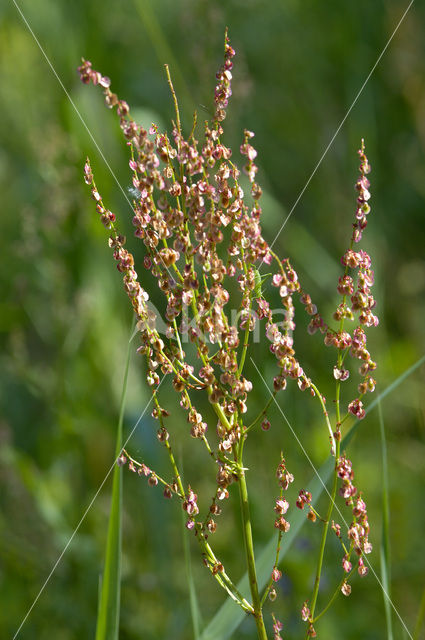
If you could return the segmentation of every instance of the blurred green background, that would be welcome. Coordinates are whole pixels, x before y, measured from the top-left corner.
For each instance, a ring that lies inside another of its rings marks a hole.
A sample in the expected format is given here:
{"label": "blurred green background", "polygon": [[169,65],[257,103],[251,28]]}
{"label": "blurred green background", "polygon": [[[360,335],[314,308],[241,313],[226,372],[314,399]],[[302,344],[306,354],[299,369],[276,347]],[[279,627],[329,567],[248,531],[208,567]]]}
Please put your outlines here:
{"label": "blurred green background", "polygon": [[[90,154],[101,194],[121,219],[121,227],[131,236],[131,210],[12,0],[2,0],[0,7],[0,182],[2,194],[0,416],[0,637],[12,638],[113,462],[115,433],[131,314],[101,226],[82,179],[83,159]],[[237,53],[225,141],[237,152],[244,127],[255,130],[260,182],[264,188],[264,235],[271,243],[406,8],[407,1],[342,2],[231,0],[226,2],[166,0],[44,2],[20,0],[21,11],[122,186],[130,186],[127,153],[114,115],[104,107],[101,91],[80,85],[76,70],[82,55],[112,79],[112,87],[144,123],[168,123],[174,114],[162,64],[168,61],[181,105],[183,124],[188,132],[195,108],[201,122],[211,109],[216,70],[222,62],[223,35],[226,24]],[[278,253],[290,256],[303,282],[325,313],[333,313],[340,258],[347,245],[353,216],[360,139],[364,136],[371,167],[372,212],[363,245],[373,256],[380,325],[368,338],[381,392],[424,353],[425,273],[425,8],[415,2],[277,240]],[[125,473],[121,639],[192,638],[179,505],[162,500],[160,491]],[[411,633],[425,584],[424,553],[425,417],[424,366],[383,402],[390,471],[392,600]],[[106,482],[17,637],[63,640],[94,637],[99,575],[102,567],[111,485]],[[281,449],[295,478],[293,495],[309,481],[312,471],[276,410],[271,431],[254,435],[247,454],[253,500],[254,531],[258,549],[273,535],[274,474]],[[386,638],[384,605],[378,581],[372,576],[354,580],[352,597],[340,599],[317,627],[320,638]],[[284,638],[303,638],[298,612],[311,589],[319,527],[306,526],[285,561],[275,613],[284,622]],[[365,490],[375,550],[369,560],[379,576],[382,488],[378,417],[375,409],[362,424],[350,450],[358,486]],[[291,387],[279,400],[316,466],[326,459],[327,449],[319,407]],[[296,335],[303,365],[331,402],[333,354],[323,348],[319,337],[306,337],[306,319],[300,314]],[[211,495],[212,477],[201,446],[188,438],[184,414],[174,409],[172,428],[184,435],[182,447],[186,479],[205,501]],[[216,535],[217,553],[237,581],[243,571],[236,494],[229,502]],[[169,477],[168,466],[150,417],[145,415],[127,448],[151,467]],[[207,622],[225,598],[199,560],[195,540],[190,540],[202,614]],[[125,427],[128,434],[148,401],[142,363],[133,355]],[[340,576],[340,551],[331,541],[322,586],[331,590]],[[267,392],[248,366],[247,376],[256,382],[250,403],[254,415]],[[253,351],[269,381],[275,371],[263,345]],[[233,638],[255,638],[254,628],[246,622]],[[395,638],[409,637],[394,613]],[[175,401],[169,386],[164,385],[164,405]]]}

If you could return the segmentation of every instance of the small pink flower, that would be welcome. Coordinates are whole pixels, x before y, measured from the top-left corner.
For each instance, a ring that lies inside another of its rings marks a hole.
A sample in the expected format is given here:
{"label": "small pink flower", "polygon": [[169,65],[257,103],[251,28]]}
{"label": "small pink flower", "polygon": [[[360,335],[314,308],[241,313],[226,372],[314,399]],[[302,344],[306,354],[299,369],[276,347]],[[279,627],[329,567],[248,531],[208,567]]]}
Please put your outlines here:
{"label": "small pink flower", "polygon": [[300,490],[298,498],[296,502],[296,506],[300,509],[302,510],[306,504],[310,504],[312,499],[312,496],[310,492],[304,490]]}
{"label": "small pink flower", "polygon": [[358,572],[361,577],[363,577],[367,575],[369,570],[368,567],[365,566],[364,563],[363,559],[360,556],[358,563]]}
{"label": "small pink flower", "polygon": [[274,582],[278,582],[282,576],[281,570],[280,572],[277,568],[278,567],[275,567],[272,572],[272,579]]}
{"label": "small pink flower", "polygon": [[118,466],[123,466],[126,464],[127,460],[126,456],[122,453],[117,459],[117,461],[116,461]]}
{"label": "small pink flower", "polygon": [[353,510],[353,514],[355,517],[359,517],[361,515],[366,513],[366,504],[362,498],[358,497],[357,499],[355,508]]}
{"label": "small pink flower", "polygon": [[367,554],[371,553],[372,549],[372,545],[370,542],[366,541],[363,546],[363,551],[366,555]]}
{"label": "small pink flower", "polygon": [[290,523],[283,518],[283,516],[282,516],[275,521],[275,528],[279,529],[281,531],[286,533],[290,528]]}
{"label": "small pink flower", "polygon": [[303,621],[307,621],[310,618],[311,614],[310,610],[307,604],[307,601],[305,601],[301,610],[301,616]]}
{"label": "small pink flower", "polygon": [[276,619],[274,623],[273,628],[274,632],[276,633],[280,632],[283,628],[283,624],[278,620]]}
{"label": "small pink flower", "polygon": [[353,414],[356,418],[360,420],[364,418],[365,416],[365,411],[363,408],[363,404],[360,399],[354,399],[348,406],[348,411]]}
{"label": "small pink flower", "polygon": [[261,424],[261,427],[263,431],[267,431],[269,430],[271,425],[270,421],[266,418],[264,418]]}
{"label": "small pink flower", "polygon": [[277,514],[282,515],[286,514],[288,510],[289,506],[289,502],[285,499],[280,499],[276,500],[276,505],[274,509]]}
{"label": "small pink flower", "polygon": [[349,376],[349,372],[348,370],[343,368],[339,368],[336,366],[334,366],[333,373],[335,379],[338,380],[343,381],[347,380]]}
{"label": "small pink flower", "polygon": [[346,554],[343,558],[342,563],[343,568],[346,573],[348,573],[350,572],[352,568],[352,564],[349,560],[348,556]]}

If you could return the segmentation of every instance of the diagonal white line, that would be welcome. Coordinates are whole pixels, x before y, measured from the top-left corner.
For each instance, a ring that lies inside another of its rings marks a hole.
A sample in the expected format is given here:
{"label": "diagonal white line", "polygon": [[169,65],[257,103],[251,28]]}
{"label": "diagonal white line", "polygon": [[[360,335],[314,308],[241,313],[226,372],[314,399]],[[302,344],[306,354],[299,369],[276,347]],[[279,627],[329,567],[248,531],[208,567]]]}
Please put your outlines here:
{"label": "diagonal white line", "polygon": [[103,153],[87,125],[78,108],[74,102],[46,53],[17,3],[16,0],[12,0],[12,1],[33,38],[40,50],[47,63],[60,85],[76,113],[106,165],[115,181],[131,208],[133,209],[132,204],[123,188],[117,178],[114,172]]}
{"label": "diagonal white line", "polygon": [[[366,85],[415,0],[411,1],[363,84],[350,107],[318,162],[277,234],[270,247],[272,248],[319,167]],[[71,97],[17,3],[16,0],[12,1],[37,45],[87,132],[129,205],[133,209],[132,204],[108,162]],[[17,637],[21,629],[44,590],[87,515],[108,478],[114,468],[116,461],[114,461],[71,536],[49,574],[15,634],[13,640]],[[275,398],[273,397],[274,401],[308,460],[330,498],[329,493],[303,446]],[[398,612],[382,585],[372,566],[368,563],[373,573],[411,639],[412,637]],[[153,399],[151,398],[144,409],[123,446],[126,446]],[[337,505],[334,504],[335,508],[346,526],[348,526]],[[272,396],[273,395],[254,362],[252,361],[259,374]],[[164,378],[160,381],[161,385]]]}
{"label": "diagonal white line", "polygon": [[[296,200],[270,246],[272,249],[280,234],[288,221],[303,195],[317,171],[326,155],[355,105],[375,70],[390,44],[415,0],[411,0],[386,44],[382,50],[368,75],[359,90],[352,103],[336,130],[330,141],[321,156],[315,167]],[[263,265],[263,260],[259,267],[259,268]]]}
{"label": "diagonal white line", "polygon": [[[27,20],[25,16],[15,0],[12,1],[50,68],[60,85],[87,132],[110,172],[112,176],[133,211],[133,206],[102,151],[96,141],[62,81]],[[14,636],[13,640],[17,637],[20,631],[43,592],[83,522],[112,471],[115,465],[115,460],[112,465],[73,532],[71,536],[54,565],[21,623]],[[144,409],[123,446],[126,446],[149,406],[153,398],[151,398]],[[168,268],[164,265],[168,272]],[[160,382],[161,385],[164,378]]]}
{"label": "diagonal white line", "polygon": [[[78,108],[74,102],[46,53],[17,3],[16,0],[12,0],[17,10],[40,50],[47,63],[60,85],[73,108],[96,148],[109,170],[113,178],[123,195],[133,212],[133,206],[125,190],[120,183],[114,172],[86,123]],[[159,257],[163,265],[172,279],[172,274],[159,253],[154,246],[154,251]]]}
{"label": "diagonal white line", "polygon": [[[278,409],[284,419],[302,451],[320,482],[324,490],[330,499],[331,496],[321,477],[299,438],[282,409],[278,403],[272,391],[268,385],[252,357],[251,356],[251,361]],[[414,640],[399,612],[391,599],[390,595],[386,591],[379,577],[368,559],[363,555],[364,559],[378,583],[389,603],[399,619],[410,639]],[[349,526],[338,506],[333,500],[333,506],[341,519],[348,530]]]}
{"label": "diagonal white line", "polygon": [[[43,592],[71,543],[95,501],[116,464],[116,460],[114,460],[104,479],[95,494],[73,532],[42,586],[16,632],[12,640],[16,639],[20,631]],[[146,412],[153,399],[153,395],[149,400],[135,424],[123,445],[122,448],[125,448]],[[162,378],[157,388],[159,388],[165,378]]]}
{"label": "diagonal white line", "polygon": [[[50,68],[84,127],[109,170],[112,176],[129,205],[133,211],[133,206],[102,151],[99,146],[81,114],[51,62],[23,13],[16,0],[12,1]],[[21,623],[14,636],[13,640],[17,637],[20,631],[43,592],[83,522],[112,471],[115,465],[115,460],[73,532],[71,536],[54,565]],[[152,400],[151,397],[124,444],[123,448],[127,445],[134,432],[149,406]],[[160,254],[159,255],[155,247],[155,251],[160,257],[161,261],[168,272],[171,275]],[[157,388],[162,384],[164,377]]]}

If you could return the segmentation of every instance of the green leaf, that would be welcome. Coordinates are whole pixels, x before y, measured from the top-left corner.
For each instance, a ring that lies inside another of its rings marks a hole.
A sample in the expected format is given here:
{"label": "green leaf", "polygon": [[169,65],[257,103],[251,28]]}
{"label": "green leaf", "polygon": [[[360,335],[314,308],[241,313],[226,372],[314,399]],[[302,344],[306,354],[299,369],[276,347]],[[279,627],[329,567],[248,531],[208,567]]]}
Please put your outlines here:
{"label": "green leaf", "polygon": [[[229,597],[216,613],[201,635],[200,640],[226,640],[235,631],[246,615]],[[258,583],[260,591],[264,588],[269,578],[275,557],[276,549],[276,539],[273,535],[268,544],[259,554],[256,561]],[[330,456],[321,467],[306,489],[311,492],[314,497],[314,503],[316,503],[324,488],[332,472],[335,460]],[[299,511],[291,518],[291,528],[285,536],[285,543],[282,547],[279,558],[281,562],[306,520],[304,513]],[[425,361],[425,355],[402,374],[369,405],[366,410],[367,415],[385,397],[392,392],[412,373]],[[341,442],[341,450],[347,447],[358,428],[361,422],[357,421]],[[249,599],[249,589],[247,573],[237,585],[238,590]]]}
{"label": "green leaf", "polygon": [[[98,609],[95,640],[118,640],[119,634],[120,600],[121,572],[121,551],[122,533],[121,529],[122,515],[122,469],[115,464],[113,474],[113,481],[111,505],[108,528],[103,578],[102,579]],[[122,446],[122,431],[131,349],[131,337],[128,344],[127,356],[121,398],[115,453],[115,460],[120,455]],[[135,320],[130,334],[133,336]]]}

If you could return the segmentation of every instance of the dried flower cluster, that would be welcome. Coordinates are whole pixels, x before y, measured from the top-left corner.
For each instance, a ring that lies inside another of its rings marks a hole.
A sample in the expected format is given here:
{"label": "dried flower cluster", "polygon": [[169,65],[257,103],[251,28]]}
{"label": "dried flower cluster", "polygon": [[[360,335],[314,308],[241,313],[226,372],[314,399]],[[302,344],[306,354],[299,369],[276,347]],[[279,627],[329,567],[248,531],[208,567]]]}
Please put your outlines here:
{"label": "dried flower cluster", "polygon": [[[349,554],[353,548],[358,555],[358,572],[364,576],[363,554],[370,552],[366,506],[352,483],[354,477],[349,460],[339,453],[340,427],[348,412],[361,419],[365,414],[361,398],[377,384],[370,374],[376,367],[366,347],[365,327],[376,326],[375,301],[370,292],[373,282],[370,257],[363,251],[354,251],[353,246],[360,241],[369,213],[369,166],[362,141],[356,217],[351,243],[342,260],[345,271],[337,286],[342,299],[333,317],[339,325],[335,330],[324,321],[310,295],[301,288],[297,273],[287,258],[281,260],[263,238],[260,222],[262,189],[256,181],[256,151],[252,144],[253,132],[246,130],[240,147],[250,191],[246,195],[240,183],[241,173],[232,159],[232,151],[222,142],[223,126],[230,97],[234,51],[226,35],[223,65],[217,74],[213,122],[205,124],[202,144],[195,138],[196,116],[189,136],[183,136],[177,100],[167,68],[168,79],[176,110],[171,136],[152,125],[148,132],[131,118],[129,105],[110,90],[110,80],[92,68],[91,62],[84,60],[78,71],[83,82],[101,86],[108,108],[115,109],[130,152],[129,166],[136,195],[133,204],[134,234],[144,244],[141,268],[151,272],[166,300],[165,331],[161,333],[146,290],[141,286],[133,255],[125,248],[126,238],[118,232],[115,214],[108,209],[97,188],[88,158],[83,171],[102,223],[109,232],[109,244],[136,316],[140,340],[139,353],[145,356],[147,367],[146,381],[152,391],[153,417],[159,422],[158,439],[167,449],[174,475],[168,482],[123,450],[117,462],[147,478],[150,486],[163,485],[165,498],[177,495],[187,516],[186,527],[194,531],[200,543],[206,565],[219,582],[246,611],[254,613],[260,638],[265,638],[254,563],[250,528],[245,541],[253,600],[251,604],[241,597],[220,561],[215,557],[207,538],[216,531],[221,502],[229,496],[229,486],[237,482],[243,499],[246,491],[243,445],[251,429],[260,424],[264,432],[271,427],[265,412],[278,391],[285,390],[288,380],[296,380],[301,391],[307,389],[320,400],[336,461],[336,472],[343,482],[342,496],[352,508],[354,521],[347,533],[352,545],[343,558],[344,572],[350,572]],[[325,344],[338,349],[334,375],[338,387],[350,374],[344,363],[347,354],[361,361],[359,395],[349,403],[344,419],[339,415],[339,390],[335,430],[331,426],[324,399],[297,359],[294,345],[295,313],[293,297],[296,293],[310,318],[308,333],[322,332]],[[171,446],[172,435],[164,424],[170,412],[160,405],[159,388],[165,376],[170,376],[181,406],[186,413],[190,436],[201,441],[215,465],[215,491],[202,520],[197,495],[190,487],[184,488]],[[253,334],[263,330],[278,365],[269,402],[250,425],[246,419],[253,383],[244,376],[244,366]],[[282,495],[293,479],[282,456],[276,473],[281,490],[274,507],[279,552],[282,536],[291,527],[285,516],[290,504]],[[259,269],[264,262],[273,269],[272,285],[278,289],[282,307],[273,311],[263,292]],[[194,401],[194,391],[204,390],[217,417],[216,436],[210,434],[206,420]],[[308,519],[315,523],[318,513],[313,509],[311,493],[301,489],[296,505],[301,509],[308,505]],[[265,595],[276,598],[274,585],[280,578],[278,554]],[[314,638],[313,613],[305,602],[301,616],[309,625],[309,635]],[[279,639],[282,624],[274,618],[274,638]],[[352,333],[346,330],[345,323],[358,318]],[[194,346],[187,350],[197,356],[190,360],[183,347],[188,342]],[[246,525],[249,521],[249,509],[241,514]]]}

